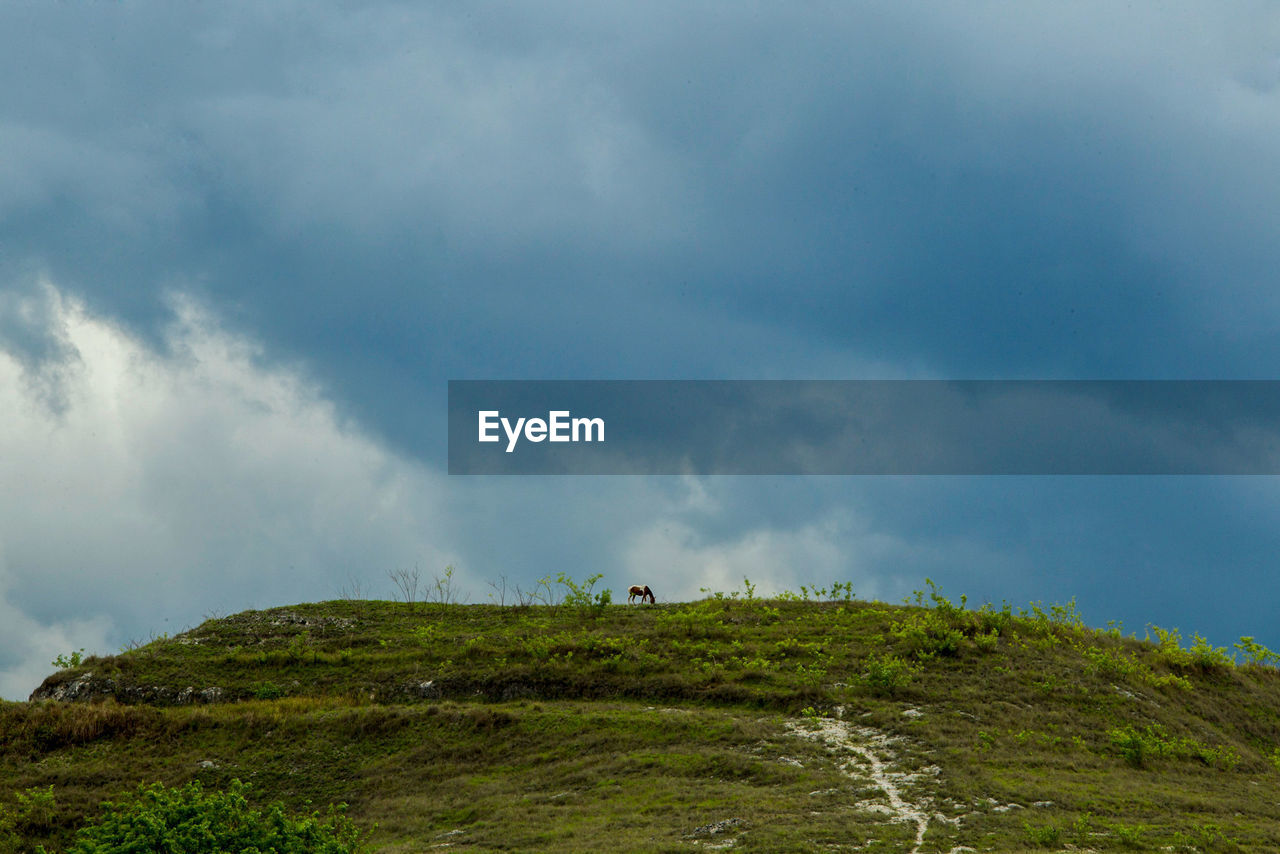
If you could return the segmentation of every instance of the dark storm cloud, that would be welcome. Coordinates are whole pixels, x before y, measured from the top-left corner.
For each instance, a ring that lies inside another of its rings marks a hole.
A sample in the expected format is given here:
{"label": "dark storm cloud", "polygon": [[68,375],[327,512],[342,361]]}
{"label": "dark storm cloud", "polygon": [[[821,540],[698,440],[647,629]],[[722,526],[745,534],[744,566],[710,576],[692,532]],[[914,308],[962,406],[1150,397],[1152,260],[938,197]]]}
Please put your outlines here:
{"label": "dark storm cloud", "polygon": [[[636,375],[655,362],[713,375],[771,370],[780,362],[805,366],[807,349],[834,346],[856,360],[912,363],[946,374],[1079,376],[1254,375],[1244,358],[1273,353],[1275,337],[1259,324],[1233,331],[1200,310],[1210,291],[1257,308],[1261,271],[1274,267],[1274,242],[1257,239],[1277,223],[1274,196],[1261,192],[1280,172],[1267,141],[1276,119],[1254,104],[1274,86],[1273,61],[1249,37],[1266,11],[1130,13],[1093,5],[1040,11],[977,6],[963,13],[907,4],[828,9],[724,6],[579,9],[370,5],[240,7],[10,8],[5,71],[17,81],[3,96],[4,144],[11,164],[3,224],[17,263],[35,260],[102,309],[148,329],[164,318],[158,294],[175,287],[205,293],[282,355],[315,364],[370,423],[423,454],[439,445],[398,425],[386,400],[427,388],[413,421],[430,423],[447,375]],[[716,354],[748,350],[759,328],[790,341],[748,363]]]}
{"label": "dark storm cloud", "polygon": [[[976,597],[1089,597],[1141,622],[1157,606],[1186,617],[1208,602],[1206,631],[1262,634],[1264,567],[1278,528],[1266,485],[1227,479],[1124,481],[969,480],[523,481],[443,479],[447,378],[1272,378],[1280,351],[1272,272],[1280,267],[1278,14],[1269,4],[1176,5],[841,4],[447,5],[376,3],[142,4],[6,4],[0,14],[0,339],[25,420],[8,419],[9,462],[48,451],[45,435],[76,439],[57,452],[57,484],[42,469],[17,472],[54,498],[40,505],[13,495],[0,525],[0,604],[46,628],[47,646],[74,643],[75,625],[102,636],[145,635],[145,603],[113,604],[124,630],[63,604],[45,576],[74,587],[77,558],[49,550],[38,531],[64,529],[113,566],[181,564],[165,601],[245,601],[209,574],[233,563],[239,578],[268,577],[282,598],[321,598],[361,552],[375,565],[416,552],[459,556],[476,578],[587,568],[646,573],[685,596],[748,571],[775,587],[848,570],[866,593],[905,594],[926,573]],[[175,294],[211,307],[208,336],[241,342],[231,385],[211,381],[216,418],[182,389],[201,369],[173,333]],[[96,522],[91,505],[57,503],[97,469],[85,460],[150,472],[144,490],[130,477],[113,478],[122,529]],[[121,386],[151,403],[136,408],[97,386],[106,352],[130,352],[168,382]],[[318,519],[332,540],[305,553],[326,589],[293,586],[280,566]],[[283,376],[311,391],[260,421],[241,391]],[[166,492],[211,440],[222,449],[200,501]],[[300,496],[341,492],[350,478],[386,515],[373,527],[343,499],[317,515]],[[85,327],[126,347],[68,346],[58,294],[83,300]],[[237,423],[271,437],[246,456],[271,476],[230,475]],[[267,463],[309,439],[346,462],[337,476],[310,457]],[[280,538],[239,535],[260,499]],[[197,512],[211,497],[228,533],[210,538]],[[184,545],[141,524],[171,511]],[[174,453],[153,451],[171,424]],[[385,473],[408,466],[413,489]],[[408,530],[430,517],[432,536]]]}

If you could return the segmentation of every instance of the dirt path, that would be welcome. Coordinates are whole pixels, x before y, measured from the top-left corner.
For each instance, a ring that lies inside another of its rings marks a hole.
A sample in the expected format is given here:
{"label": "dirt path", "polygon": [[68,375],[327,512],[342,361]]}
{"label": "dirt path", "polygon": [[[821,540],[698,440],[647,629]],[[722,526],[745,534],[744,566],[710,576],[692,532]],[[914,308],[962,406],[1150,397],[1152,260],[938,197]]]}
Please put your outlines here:
{"label": "dirt path", "polygon": [[[891,821],[912,824],[916,827],[915,842],[910,854],[918,854],[930,821],[929,802],[912,803],[903,796],[901,787],[912,782],[931,769],[914,773],[897,770],[892,766],[896,755],[893,739],[875,730],[857,726],[837,718],[819,718],[812,721],[788,723],[788,728],[798,736],[821,742],[838,753],[853,754],[853,758],[840,764],[840,770],[848,776],[861,781],[868,777],[885,795],[888,805],[877,802],[862,802],[858,806],[885,814]],[[862,759],[866,766],[859,764],[858,759]]]}

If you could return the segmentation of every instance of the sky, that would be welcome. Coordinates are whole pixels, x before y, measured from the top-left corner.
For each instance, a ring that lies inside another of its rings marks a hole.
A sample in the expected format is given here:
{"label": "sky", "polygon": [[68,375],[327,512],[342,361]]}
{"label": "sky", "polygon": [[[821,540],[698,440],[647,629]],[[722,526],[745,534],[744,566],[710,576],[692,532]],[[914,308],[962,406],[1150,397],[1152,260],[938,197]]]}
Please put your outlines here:
{"label": "sky", "polygon": [[1076,602],[1092,625],[1179,627],[1227,646],[1244,634],[1279,648],[1280,481],[1262,476],[463,477],[447,475],[446,387],[450,379],[1280,379],[1280,11],[1274,4],[760,3],[124,3],[0,4],[0,372],[0,698],[26,699],[61,653],[105,653],[218,615],[352,594],[392,598],[391,571],[416,567],[429,580],[449,566],[469,601],[562,572],[620,590],[639,581],[669,602],[754,583],[762,593],[848,580],[860,598],[899,601],[930,579],[971,603]]}

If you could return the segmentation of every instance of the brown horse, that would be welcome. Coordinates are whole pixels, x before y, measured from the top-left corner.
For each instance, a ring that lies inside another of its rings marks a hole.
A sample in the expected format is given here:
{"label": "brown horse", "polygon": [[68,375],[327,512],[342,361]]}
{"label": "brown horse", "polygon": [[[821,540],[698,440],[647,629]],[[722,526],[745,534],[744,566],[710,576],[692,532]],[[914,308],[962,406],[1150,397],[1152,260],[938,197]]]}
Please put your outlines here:
{"label": "brown horse", "polygon": [[656,604],[656,600],[652,591],[647,585],[634,585],[629,588],[629,595],[628,602],[632,603],[638,595],[642,604],[646,600],[652,604]]}

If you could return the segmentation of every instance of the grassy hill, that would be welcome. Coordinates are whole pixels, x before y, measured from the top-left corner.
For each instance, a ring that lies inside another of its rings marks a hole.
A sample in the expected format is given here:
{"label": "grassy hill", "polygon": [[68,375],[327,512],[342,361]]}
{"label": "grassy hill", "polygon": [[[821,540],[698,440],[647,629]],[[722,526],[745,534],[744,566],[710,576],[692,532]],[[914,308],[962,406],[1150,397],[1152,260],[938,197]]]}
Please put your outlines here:
{"label": "grassy hill", "polygon": [[59,850],[102,803],[149,781],[226,788],[235,778],[252,784],[251,795],[304,811],[343,801],[375,851],[834,851],[931,852],[1057,850],[1280,851],[1280,677],[1269,651],[1244,641],[1234,653],[1154,628],[1151,641],[1085,627],[1072,606],[970,609],[930,587],[909,606],[857,601],[848,587],[764,601],[744,592],[656,606],[613,605],[571,581],[560,604],[504,606],[341,600],[238,614],[108,657],[93,657],[51,675],[29,702],[0,705],[0,848]]}

